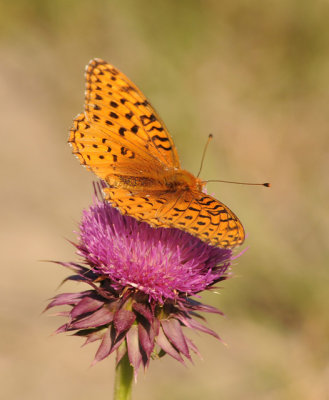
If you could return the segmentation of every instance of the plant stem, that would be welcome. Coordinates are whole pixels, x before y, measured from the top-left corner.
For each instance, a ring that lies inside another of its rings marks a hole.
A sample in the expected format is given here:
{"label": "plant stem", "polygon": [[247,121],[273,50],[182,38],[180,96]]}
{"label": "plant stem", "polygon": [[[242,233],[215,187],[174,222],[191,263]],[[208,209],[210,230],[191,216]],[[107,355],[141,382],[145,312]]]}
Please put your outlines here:
{"label": "plant stem", "polygon": [[120,361],[116,368],[115,376],[114,391],[114,395],[113,400],[131,400],[131,394],[133,375],[133,368],[130,364],[127,353]]}

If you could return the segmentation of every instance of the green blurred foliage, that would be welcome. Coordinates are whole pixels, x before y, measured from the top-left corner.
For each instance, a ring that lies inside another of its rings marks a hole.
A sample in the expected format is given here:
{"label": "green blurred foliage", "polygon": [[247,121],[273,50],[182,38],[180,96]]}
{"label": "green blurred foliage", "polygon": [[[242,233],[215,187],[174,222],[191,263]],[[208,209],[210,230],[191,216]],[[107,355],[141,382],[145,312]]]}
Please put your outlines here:
{"label": "green blurred foliage", "polygon": [[211,318],[211,324],[230,346],[229,350],[205,337],[195,338],[205,359],[186,371],[170,360],[153,362],[147,374],[135,388],[135,399],[199,398],[210,399],[326,399],[329,392],[328,246],[329,56],[329,4],[326,0],[204,1],[86,0],[1,0],[0,5],[0,38],[1,58],[0,73],[3,144],[1,148],[3,202],[1,239],[4,245],[1,318],[5,327],[3,343],[5,380],[2,388],[6,398],[25,399],[89,398],[111,391],[111,365],[104,363],[86,372],[93,349],[78,350],[78,339],[56,338],[46,342],[45,338],[57,326],[55,320],[36,319],[44,300],[54,293],[65,272],[35,262],[40,258],[73,259],[73,251],[61,235],[71,239],[82,209],[90,202],[92,176],[77,164],[66,145],[67,132],[74,116],[83,109],[83,66],[93,57],[104,58],[125,72],[145,93],[167,124],[174,137],[184,168],[197,172],[202,148],[210,131],[215,135],[201,176],[205,179],[223,179],[271,181],[274,187],[267,189],[211,184],[207,189],[236,212],[246,226],[248,251],[235,261],[234,278],[222,284],[221,295],[205,294],[204,300],[223,309],[230,319]]}

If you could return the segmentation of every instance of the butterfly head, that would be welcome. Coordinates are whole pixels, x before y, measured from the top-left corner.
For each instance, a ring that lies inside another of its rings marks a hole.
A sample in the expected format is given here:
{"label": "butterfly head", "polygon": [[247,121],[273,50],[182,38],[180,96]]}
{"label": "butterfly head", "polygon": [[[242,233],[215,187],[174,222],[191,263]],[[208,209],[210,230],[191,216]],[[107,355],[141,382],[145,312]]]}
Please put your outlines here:
{"label": "butterfly head", "polygon": [[197,178],[189,172],[181,169],[182,170],[177,170],[173,173],[169,175],[165,178],[167,188],[171,191],[184,190],[192,190],[203,191],[205,184],[201,179]]}

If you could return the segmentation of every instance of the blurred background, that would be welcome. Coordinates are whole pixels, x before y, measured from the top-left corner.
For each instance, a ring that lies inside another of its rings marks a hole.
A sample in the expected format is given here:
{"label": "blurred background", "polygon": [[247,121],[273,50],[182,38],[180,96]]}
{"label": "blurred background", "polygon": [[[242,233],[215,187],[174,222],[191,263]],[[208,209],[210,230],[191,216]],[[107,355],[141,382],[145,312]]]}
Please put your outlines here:
{"label": "blurred background", "polygon": [[84,108],[84,67],[92,57],[100,57],[114,64],[139,86],[159,112],[173,136],[184,168],[196,174],[208,133],[214,133],[201,178],[272,182],[272,189],[214,183],[208,185],[208,191],[229,206],[241,218],[248,235],[244,248],[249,248],[234,264],[235,278],[223,283],[220,294],[206,294],[202,300],[223,310],[227,317],[209,317],[209,325],[221,335],[227,346],[204,335],[191,335],[203,355],[203,360],[195,359],[195,366],[183,367],[169,357],[153,362],[147,374],[140,372],[133,399],[197,399],[300,399],[329,399],[328,227],[329,73],[329,2],[324,0],[217,1],[213,0],[150,1],[142,0],[111,1],[59,0],[0,0],[0,99],[2,144],[0,148],[1,176],[1,214],[2,276],[0,284],[1,350],[1,397],[8,399],[71,399],[112,398],[114,362],[110,358],[89,369],[96,347],[92,344],[80,350],[82,339],[63,335],[50,336],[64,319],[40,314],[49,298],[62,291],[79,290],[79,286],[58,288],[69,272],[56,265],[39,261],[44,259],[75,260],[74,249],[66,239],[74,240],[82,209],[91,203],[93,176],[79,165],[66,142],[72,119]]}

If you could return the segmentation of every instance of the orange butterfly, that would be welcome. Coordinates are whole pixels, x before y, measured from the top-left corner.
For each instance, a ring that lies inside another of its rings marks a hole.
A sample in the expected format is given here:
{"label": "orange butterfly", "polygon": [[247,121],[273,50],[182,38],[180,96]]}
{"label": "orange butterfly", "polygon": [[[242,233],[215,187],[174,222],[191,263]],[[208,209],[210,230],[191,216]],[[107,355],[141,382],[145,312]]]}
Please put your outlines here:
{"label": "orange butterfly", "polygon": [[242,224],[232,211],[222,203],[203,192],[204,183],[186,170],[181,169],[176,148],[163,122],[142,93],[126,76],[111,65],[100,59],[93,59],[86,68],[86,82],[85,111],[76,117],[68,140],[80,162],[108,184],[104,191],[107,200],[123,214],[127,214],[154,227],[174,227],[187,232],[212,245],[227,248],[232,248],[243,243],[245,234]]}

